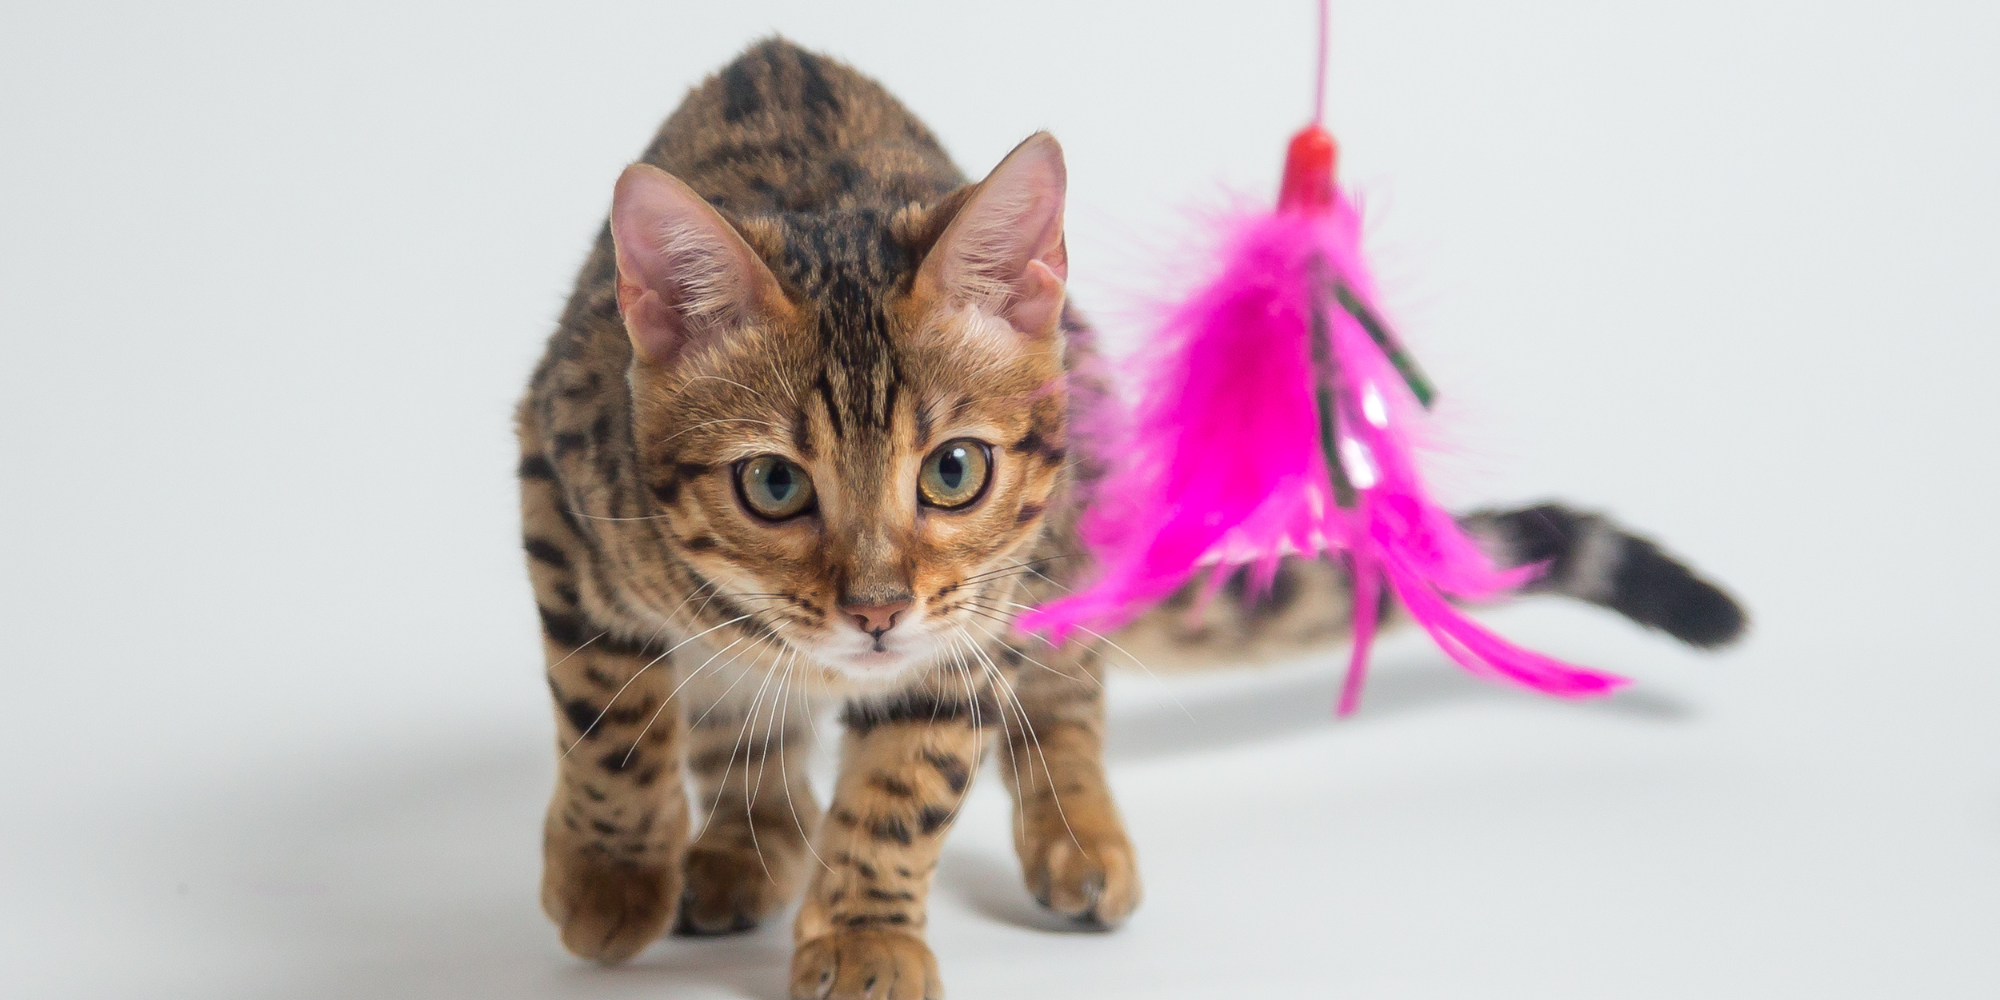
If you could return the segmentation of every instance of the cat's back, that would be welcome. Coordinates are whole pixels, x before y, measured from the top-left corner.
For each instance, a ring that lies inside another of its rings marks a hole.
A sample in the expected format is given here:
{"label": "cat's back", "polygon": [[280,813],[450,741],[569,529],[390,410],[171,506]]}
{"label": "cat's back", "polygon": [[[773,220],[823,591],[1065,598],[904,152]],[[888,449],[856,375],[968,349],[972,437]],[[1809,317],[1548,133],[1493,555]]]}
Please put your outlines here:
{"label": "cat's back", "polygon": [[935,200],[965,182],[930,131],[878,83],[843,64],[775,37],[759,43],[695,88],[665,123],[642,159],[675,175],[717,207],[737,215],[885,207]]}

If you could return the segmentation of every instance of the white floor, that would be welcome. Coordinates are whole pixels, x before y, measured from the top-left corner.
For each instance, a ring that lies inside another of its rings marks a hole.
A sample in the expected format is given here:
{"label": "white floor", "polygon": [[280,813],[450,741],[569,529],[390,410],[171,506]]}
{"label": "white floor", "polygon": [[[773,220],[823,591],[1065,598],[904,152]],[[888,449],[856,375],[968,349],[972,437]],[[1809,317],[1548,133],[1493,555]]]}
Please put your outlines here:
{"label": "white floor", "polygon": [[[1412,636],[1389,642],[1360,716],[1333,722],[1334,661],[1162,681],[1132,673],[1114,687],[1113,776],[1142,854],[1148,901],[1120,932],[1078,935],[1050,924],[1017,886],[998,781],[982,784],[939,870],[931,935],[953,997],[1989,997],[2000,995],[2000,684],[1992,650],[1994,433],[2000,262],[2000,33],[1981,4],[1347,2],[1339,8],[1332,113],[1351,178],[1370,194],[1384,280],[1412,341],[1447,393],[1440,488],[1468,503],[1560,496],[1614,511],[1733,586],[1757,616],[1743,648],[1702,658],[1591,610],[1539,602],[1490,615],[1510,637],[1639,679],[1611,702],[1560,705],[1472,681]],[[0,457],[0,761],[0,995],[44,997],[781,997],[789,935],[781,924],[730,941],[667,941],[621,969],[566,958],[533,899],[550,730],[511,505],[508,411],[604,206],[610,181],[687,84],[771,27],[849,57],[900,91],[975,173],[1033,128],[1052,127],[1070,151],[1076,295],[1129,341],[1119,306],[1176,209],[1227,186],[1261,193],[1304,106],[1307,5],[1158,4],[1141,20],[1123,5],[1030,2],[988,7],[781,5],[691,13],[644,3],[475,8],[72,5],[5,14],[0,30]]]}

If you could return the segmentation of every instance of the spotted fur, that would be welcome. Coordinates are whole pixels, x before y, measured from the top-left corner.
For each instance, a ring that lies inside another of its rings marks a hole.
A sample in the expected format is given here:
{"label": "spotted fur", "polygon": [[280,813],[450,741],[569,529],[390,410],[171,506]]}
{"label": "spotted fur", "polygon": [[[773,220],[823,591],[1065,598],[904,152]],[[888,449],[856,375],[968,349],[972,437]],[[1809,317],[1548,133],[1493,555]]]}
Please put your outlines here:
{"label": "spotted fur", "polygon": [[[938,997],[943,987],[922,933],[931,871],[981,761],[995,755],[1019,805],[1014,829],[1026,887],[1043,904],[1088,926],[1116,926],[1141,899],[1136,860],[1103,775],[1103,662],[1097,639],[1056,648],[1011,630],[1013,616],[1089,571],[1073,528],[1103,460],[1071,427],[1071,413],[1105,404],[1089,327],[1062,303],[1061,170],[1053,139],[1033,137],[980,184],[968,184],[923,125],[875,83],[833,61],[777,40],[761,43],[693,90],[626,176],[518,413],[525,555],[543,626],[560,766],[545,824],[543,903],[573,953],[610,962],[629,957],[669,928],[708,935],[750,928],[801,894],[791,988],[798,997]],[[1330,562],[1290,562],[1267,591],[1231,585],[1220,601],[1170,602],[1119,637],[1119,644],[1219,659],[1324,646],[1345,636],[1346,585]],[[1687,637],[1724,637],[1717,604],[1687,615],[1712,590],[1645,543],[1602,544],[1601,523],[1495,514],[1469,521],[1512,563],[1554,560],[1558,590],[1572,551],[1597,552],[1571,591]],[[963,510],[920,506],[916,472],[936,445],[972,439],[991,452],[992,482]],[[817,498],[806,514],[772,523],[746,507],[739,470],[758,455],[778,455],[808,473]],[[831,803],[817,804],[803,768],[820,704],[842,704],[842,769]],[[1667,581],[1666,605],[1625,591]]]}

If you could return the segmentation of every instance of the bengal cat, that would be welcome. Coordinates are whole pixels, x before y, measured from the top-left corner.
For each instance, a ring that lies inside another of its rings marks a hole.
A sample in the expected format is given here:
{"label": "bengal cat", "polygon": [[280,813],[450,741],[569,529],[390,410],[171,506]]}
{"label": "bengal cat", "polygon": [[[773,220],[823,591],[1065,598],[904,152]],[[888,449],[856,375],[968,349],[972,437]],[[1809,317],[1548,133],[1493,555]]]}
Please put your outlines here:
{"label": "bengal cat", "polygon": [[[626,959],[668,930],[710,935],[749,929],[803,893],[790,978],[793,997],[940,997],[938,967],[922,937],[930,878],[960,802],[990,751],[1017,802],[1015,838],[1027,890],[1043,905],[1084,925],[1117,926],[1141,900],[1139,871],[1103,773],[1102,640],[1053,646],[1009,628],[1013,616],[1087,571],[1073,527],[1100,465],[1069,416],[1105,402],[1089,328],[1065,302],[1064,163],[1050,135],[1031,135],[979,183],[968,185],[930,132],[876,83],[831,60],[778,40],[761,43],[693,90],[615,187],[611,210],[518,413],[526,555],[542,619],[560,766],[546,825],[542,905],[575,955],[606,961]],[[1468,519],[1505,563],[1551,562],[1538,586],[1608,606],[1698,646],[1734,638],[1744,618],[1730,598],[1603,519],[1547,506]],[[1222,659],[1282,654],[1339,641],[1347,624],[1345,581],[1330,561],[1295,561],[1266,593],[1235,586],[1198,610],[1173,601],[1115,639],[1143,655]],[[824,813],[805,777],[815,706],[844,705],[841,774]]]}

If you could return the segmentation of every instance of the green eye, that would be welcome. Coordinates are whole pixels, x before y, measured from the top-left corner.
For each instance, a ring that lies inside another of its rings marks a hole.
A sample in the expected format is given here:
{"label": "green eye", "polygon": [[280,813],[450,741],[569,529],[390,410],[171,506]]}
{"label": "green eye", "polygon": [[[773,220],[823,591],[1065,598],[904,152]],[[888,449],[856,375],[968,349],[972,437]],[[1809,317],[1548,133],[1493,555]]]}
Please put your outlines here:
{"label": "green eye", "polygon": [[962,508],[979,497],[990,477],[990,454],[987,444],[969,439],[958,439],[942,445],[927,456],[920,471],[918,485],[922,500],[926,505],[946,509]]}
{"label": "green eye", "polygon": [[772,520],[783,520],[802,514],[812,507],[815,494],[810,478],[804,469],[795,463],[776,455],[762,455],[739,464],[737,475],[738,487],[743,500],[750,509],[761,517]]}

